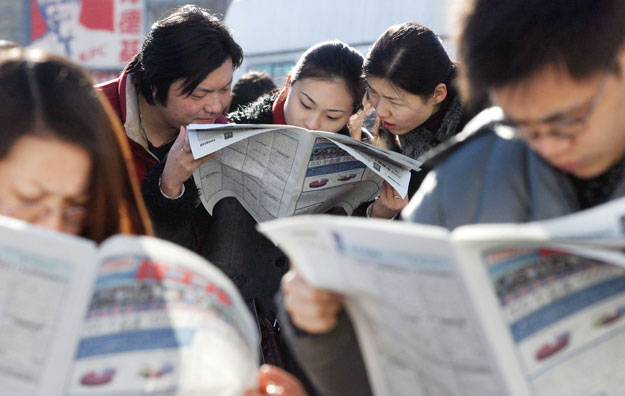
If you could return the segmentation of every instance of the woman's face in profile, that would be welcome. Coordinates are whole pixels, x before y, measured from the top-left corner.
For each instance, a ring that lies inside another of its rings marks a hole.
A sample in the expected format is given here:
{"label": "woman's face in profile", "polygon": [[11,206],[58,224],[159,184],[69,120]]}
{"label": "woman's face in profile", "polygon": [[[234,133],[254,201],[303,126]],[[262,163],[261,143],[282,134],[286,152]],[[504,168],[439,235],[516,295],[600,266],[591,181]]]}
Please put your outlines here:
{"label": "woman's face in profile", "polygon": [[313,130],[318,130],[330,132],[338,132],[346,125],[353,111],[353,98],[343,81],[331,81],[309,78],[303,78],[290,85],[284,107],[286,124]]}
{"label": "woman's face in profile", "polygon": [[389,80],[383,78],[367,76],[367,95],[368,99],[375,109],[377,114],[385,128],[395,135],[402,135],[407,133],[426,122],[436,111],[438,102],[432,97],[426,100],[421,97],[402,90],[393,85]]}
{"label": "woman's face in profile", "polygon": [[0,214],[17,218],[50,229],[78,235],[82,230],[86,214],[86,205],[89,199],[88,192],[91,167],[91,160],[88,152],[79,146],[53,137],[43,137],[31,135],[25,135],[17,140],[5,158],[0,160]]}

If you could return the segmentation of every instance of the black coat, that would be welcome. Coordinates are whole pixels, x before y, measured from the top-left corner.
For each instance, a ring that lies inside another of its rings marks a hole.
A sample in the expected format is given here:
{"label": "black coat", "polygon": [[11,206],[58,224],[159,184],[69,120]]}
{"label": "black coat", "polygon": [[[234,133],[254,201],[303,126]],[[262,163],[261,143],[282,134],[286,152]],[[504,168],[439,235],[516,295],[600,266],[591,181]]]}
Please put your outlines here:
{"label": "black coat", "polygon": [[[213,209],[212,218],[207,231],[207,242],[210,247],[205,253],[205,257],[225,271],[234,280],[245,299],[258,298],[264,311],[272,316],[274,311],[273,297],[279,288],[281,278],[288,269],[286,256],[275,245],[256,230],[257,222],[235,198],[229,197],[219,201]],[[238,124],[273,124],[272,106],[278,92],[265,96],[246,107],[227,116],[231,121]]]}
{"label": "black coat", "polygon": [[[148,208],[157,236],[179,244],[199,254],[221,269],[237,286],[244,299],[257,298],[265,312],[273,316],[274,308],[272,299],[279,287],[280,279],[288,268],[286,258],[278,248],[255,229],[256,222],[235,198],[224,198],[215,205],[212,216],[208,213],[199,200],[199,194],[192,177],[185,184],[185,193],[180,199],[168,200],[162,196],[158,182],[164,167],[164,161],[152,169],[142,184],[142,190],[145,200],[150,202]],[[238,123],[273,124],[272,106],[276,93],[267,96],[239,111],[230,115],[232,121]]]}

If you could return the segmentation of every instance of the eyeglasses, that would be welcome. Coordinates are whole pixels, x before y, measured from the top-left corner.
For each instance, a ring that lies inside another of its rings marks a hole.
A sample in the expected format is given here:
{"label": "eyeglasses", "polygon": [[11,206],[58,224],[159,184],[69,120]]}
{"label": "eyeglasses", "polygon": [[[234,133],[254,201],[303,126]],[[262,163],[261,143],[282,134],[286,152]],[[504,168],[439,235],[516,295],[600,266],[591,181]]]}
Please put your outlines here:
{"label": "eyeglasses", "polygon": [[80,227],[84,221],[87,210],[85,206],[80,205],[63,208],[52,208],[36,203],[26,202],[14,204],[6,204],[0,201],[0,213],[13,217],[14,217],[33,223],[53,214],[59,214],[64,224],[69,227]]}
{"label": "eyeglasses", "polygon": [[[513,138],[519,139],[532,142],[546,136],[557,139],[571,141],[578,137],[585,129],[586,124],[596,109],[600,101],[603,94],[606,79],[608,74],[606,72],[602,77],[596,92],[588,105],[583,115],[575,117],[565,117],[558,119],[533,122],[518,122],[508,119],[501,120],[496,124],[511,128]],[[542,124],[548,125],[550,129],[545,133],[537,132],[535,127]]]}

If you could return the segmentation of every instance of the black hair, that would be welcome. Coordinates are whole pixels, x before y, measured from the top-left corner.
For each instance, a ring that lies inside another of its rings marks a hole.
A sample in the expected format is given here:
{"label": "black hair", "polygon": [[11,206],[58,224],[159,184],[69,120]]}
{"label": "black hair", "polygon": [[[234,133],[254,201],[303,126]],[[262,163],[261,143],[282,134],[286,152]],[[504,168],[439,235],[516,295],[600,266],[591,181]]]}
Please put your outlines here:
{"label": "black hair", "polygon": [[229,31],[221,21],[207,10],[193,5],[185,5],[177,9],[169,16],[153,24],[140,52],[133,58],[126,68],[126,73],[132,76],[132,80],[138,92],[152,105],[157,103],[166,107],[168,90],[174,81],[184,79],[180,93],[188,95],[212,72],[220,67],[230,57],[235,68],[239,67],[243,58],[242,49],[234,40]]}
{"label": "black hair", "polygon": [[456,74],[456,68],[445,50],[439,37],[428,28],[413,22],[408,22],[392,26],[388,29],[376,40],[368,54],[364,66],[364,75],[387,79],[395,86],[409,93],[420,96],[427,100],[433,93],[438,84],[443,83],[447,85],[448,91],[454,89],[451,85]]}
{"label": "black hair", "polygon": [[361,108],[365,89],[365,83],[362,73],[362,68],[364,60],[363,56],[354,48],[340,41],[327,41],[315,45],[308,49],[300,58],[290,73],[290,83],[292,84],[301,79],[310,78],[330,81],[335,80],[341,80],[346,86],[353,99],[353,113]]}
{"label": "black hair", "polygon": [[232,98],[229,111],[232,112],[236,111],[244,107],[253,102],[260,97],[271,92],[277,88],[270,76],[265,73],[256,71],[250,71],[241,76],[232,89]]}
{"label": "black hair", "polygon": [[472,98],[488,90],[517,83],[548,66],[562,67],[573,78],[579,80],[603,70],[618,70],[617,57],[625,41],[625,1],[619,0],[475,0],[466,14],[460,39],[460,55],[463,67],[463,84]]}

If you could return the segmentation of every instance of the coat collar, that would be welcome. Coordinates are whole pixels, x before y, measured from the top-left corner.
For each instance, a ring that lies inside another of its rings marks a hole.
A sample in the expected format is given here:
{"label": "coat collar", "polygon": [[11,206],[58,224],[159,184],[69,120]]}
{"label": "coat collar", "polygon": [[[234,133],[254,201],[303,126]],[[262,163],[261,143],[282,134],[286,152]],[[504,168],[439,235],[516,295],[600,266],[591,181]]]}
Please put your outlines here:
{"label": "coat collar", "polygon": [[284,111],[284,107],[286,99],[286,87],[280,91],[272,106],[273,124],[286,125],[285,115]]}

